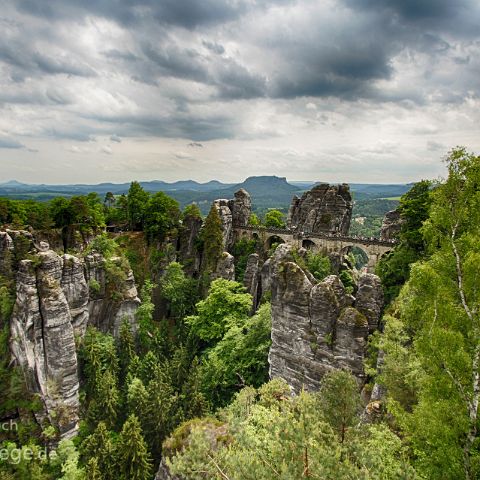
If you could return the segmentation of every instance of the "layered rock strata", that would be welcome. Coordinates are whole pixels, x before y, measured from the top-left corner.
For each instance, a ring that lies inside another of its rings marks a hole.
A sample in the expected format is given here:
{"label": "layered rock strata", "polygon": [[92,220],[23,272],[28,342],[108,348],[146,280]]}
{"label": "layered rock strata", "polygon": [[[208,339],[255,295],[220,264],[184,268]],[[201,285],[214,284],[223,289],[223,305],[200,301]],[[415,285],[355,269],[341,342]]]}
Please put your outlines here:
{"label": "layered rock strata", "polygon": [[234,226],[239,227],[248,225],[251,213],[251,199],[249,194],[245,189],[241,189],[234,194],[235,199],[217,199],[212,203],[216,207],[222,222],[224,248],[227,250],[231,247],[234,241]]}
{"label": "layered rock strata", "polygon": [[361,385],[365,379],[363,361],[365,356],[370,324],[377,322],[377,308],[382,302],[381,284],[370,277],[359,281],[363,291],[356,298],[348,294],[338,276],[330,276],[318,283],[294,262],[290,245],[280,245],[271,259],[265,277],[270,279],[272,295],[272,344],[269,354],[270,376],[283,378],[297,392],[304,388],[308,390],[318,390],[323,376],[331,369],[346,369],[351,371]]}
{"label": "layered rock strata", "polygon": [[94,253],[83,259],[69,254],[61,255],[52,250],[46,242],[35,243],[28,232],[8,232],[0,232],[0,264],[2,269],[10,268],[9,276],[16,279],[16,301],[10,321],[10,345],[13,362],[23,369],[28,391],[39,395],[45,408],[36,415],[40,422],[45,416],[58,427],[62,437],[68,437],[75,432],[78,420],[79,402],[78,394],[79,384],[75,336],[82,337],[88,325],[94,325],[104,332],[118,333],[121,323],[126,318],[134,325],[136,310],[140,304],[132,272],[127,272],[127,279],[119,287],[114,298],[109,292],[104,258],[99,254]]}
{"label": "layered rock strata", "polygon": [[380,237],[383,240],[392,240],[397,238],[401,230],[403,222],[399,210],[393,210],[386,213],[383,219],[381,228]]}
{"label": "layered rock strata", "polygon": [[311,233],[339,233],[344,235],[348,234],[351,219],[353,204],[352,198],[348,184],[335,185],[323,184],[319,184],[303,194],[301,198],[294,196],[289,210],[287,222],[288,227],[300,231]]}

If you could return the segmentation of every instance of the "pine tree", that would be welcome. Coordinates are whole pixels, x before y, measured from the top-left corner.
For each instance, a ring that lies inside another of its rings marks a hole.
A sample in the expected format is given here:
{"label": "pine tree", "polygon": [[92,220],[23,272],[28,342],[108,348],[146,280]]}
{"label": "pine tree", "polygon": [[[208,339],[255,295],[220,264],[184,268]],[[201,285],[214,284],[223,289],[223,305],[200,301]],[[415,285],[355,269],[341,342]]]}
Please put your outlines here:
{"label": "pine tree", "polygon": [[352,374],[346,371],[335,370],[326,374],[323,378],[320,399],[323,412],[327,421],[338,434],[340,443],[344,443],[348,431],[356,422],[361,404],[358,386],[356,381]]}
{"label": "pine tree", "polygon": [[93,458],[90,458],[86,466],[86,478],[89,480],[104,480],[104,478],[101,473],[98,463],[98,459],[95,457],[91,457]]}
{"label": "pine tree", "polygon": [[136,354],[135,349],[135,341],[131,326],[128,318],[124,318],[119,332],[118,353],[120,367],[121,379],[122,380],[125,378],[128,368],[133,358]]}
{"label": "pine tree", "polygon": [[117,457],[118,473],[117,478],[120,480],[150,480],[151,476],[152,466],[147,446],[143,437],[140,423],[137,417],[132,414],[128,418],[124,424],[121,432],[119,436]]}
{"label": "pine tree", "polygon": [[[87,467],[87,473],[95,471],[95,475],[99,474],[102,480],[112,480],[117,479],[114,470],[115,445],[112,440],[111,435],[104,422],[100,422],[97,427],[94,433],[87,437],[81,445],[82,456],[86,459]],[[96,477],[87,476],[88,479]]]}

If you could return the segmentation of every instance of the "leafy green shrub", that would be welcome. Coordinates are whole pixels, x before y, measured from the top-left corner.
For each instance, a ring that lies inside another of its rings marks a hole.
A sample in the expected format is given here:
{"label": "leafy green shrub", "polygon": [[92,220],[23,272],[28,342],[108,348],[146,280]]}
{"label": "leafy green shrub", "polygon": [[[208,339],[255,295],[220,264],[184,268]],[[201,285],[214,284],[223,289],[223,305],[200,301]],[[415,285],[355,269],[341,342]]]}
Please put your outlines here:
{"label": "leafy green shrub", "polygon": [[86,253],[91,253],[89,252],[95,251],[103,255],[107,259],[111,257],[116,253],[118,248],[118,244],[105,233],[94,238],[87,248]]}
{"label": "leafy green shrub", "polygon": [[310,272],[316,279],[321,281],[326,277],[331,274],[331,263],[329,257],[321,253],[316,253],[309,251],[306,256],[305,261],[307,268]]}
{"label": "leafy green shrub", "polygon": [[238,282],[242,282],[244,275],[249,255],[255,253],[256,247],[256,242],[253,238],[252,240],[246,239],[241,239],[234,244],[232,248],[232,253],[235,258],[235,278]]}
{"label": "leafy green shrub", "polygon": [[100,291],[100,287],[101,289],[100,283],[95,279],[90,279],[89,283],[88,283],[90,291],[95,294],[98,294]]}
{"label": "leafy green shrub", "polygon": [[355,280],[354,282],[353,276],[350,270],[342,270],[339,275],[339,277],[348,293],[353,293],[355,285]]}

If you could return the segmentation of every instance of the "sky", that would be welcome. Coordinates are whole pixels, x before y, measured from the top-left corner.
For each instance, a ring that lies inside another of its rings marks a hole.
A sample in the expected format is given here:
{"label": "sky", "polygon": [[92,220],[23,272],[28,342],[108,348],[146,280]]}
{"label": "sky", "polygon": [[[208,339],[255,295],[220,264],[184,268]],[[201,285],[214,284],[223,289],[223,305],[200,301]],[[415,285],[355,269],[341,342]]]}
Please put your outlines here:
{"label": "sky", "polygon": [[340,182],[399,183],[443,176],[445,155],[458,144],[480,154],[480,1],[472,0],[11,0],[0,0],[0,181],[15,180],[31,183],[86,183],[192,179],[236,182],[253,175],[278,175],[293,180]]}

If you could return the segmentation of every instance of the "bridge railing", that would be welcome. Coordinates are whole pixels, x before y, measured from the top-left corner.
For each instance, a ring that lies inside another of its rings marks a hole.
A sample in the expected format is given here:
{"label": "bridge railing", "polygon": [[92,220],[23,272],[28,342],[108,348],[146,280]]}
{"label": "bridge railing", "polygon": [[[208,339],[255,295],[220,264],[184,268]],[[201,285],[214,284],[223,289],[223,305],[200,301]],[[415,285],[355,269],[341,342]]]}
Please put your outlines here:
{"label": "bridge railing", "polygon": [[397,244],[399,242],[394,239],[389,240],[372,237],[351,236],[333,233],[309,232],[290,229],[284,229],[261,226],[253,226],[249,225],[245,226],[241,225],[233,225],[234,229],[238,229],[252,231],[258,233],[264,233],[280,235],[289,235],[295,238],[306,240],[310,238],[316,238],[325,239],[331,241],[341,241],[353,243],[357,243],[367,245],[375,245],[391,247]]}

